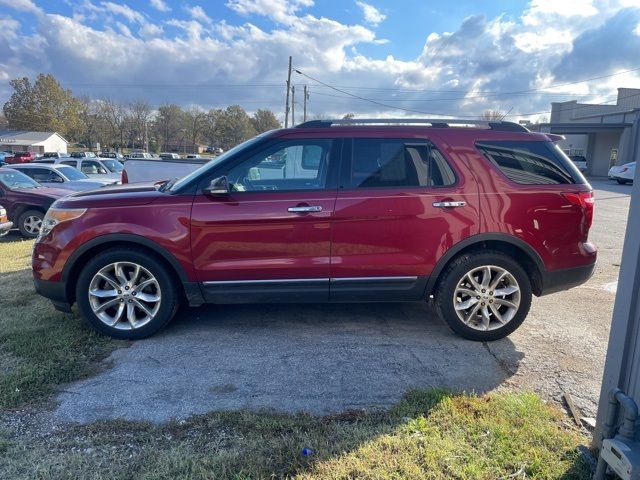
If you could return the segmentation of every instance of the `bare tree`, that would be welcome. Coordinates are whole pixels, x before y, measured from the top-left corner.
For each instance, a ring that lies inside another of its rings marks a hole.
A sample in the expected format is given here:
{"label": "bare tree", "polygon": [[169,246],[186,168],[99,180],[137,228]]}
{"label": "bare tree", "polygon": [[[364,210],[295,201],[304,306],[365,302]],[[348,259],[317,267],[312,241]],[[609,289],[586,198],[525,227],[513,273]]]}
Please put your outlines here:
{"label": "bare tree", "polygon": [[494,121],[498,121],[503,119],[505,115],[505,113],[499,110],[494,110],[490,109],[484,111],[481,116],[482,121],[483,120]]}

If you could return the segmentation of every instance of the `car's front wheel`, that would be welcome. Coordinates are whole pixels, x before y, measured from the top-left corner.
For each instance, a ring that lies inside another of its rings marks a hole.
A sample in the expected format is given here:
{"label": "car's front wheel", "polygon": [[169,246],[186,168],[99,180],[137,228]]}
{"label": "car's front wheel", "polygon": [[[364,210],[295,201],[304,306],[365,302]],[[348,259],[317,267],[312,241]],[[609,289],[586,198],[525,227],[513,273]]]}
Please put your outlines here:
{"label": "car's front wheel", "polygon": [[83,316],[92,327],[102,333],[116,338],[137,339],[149,336],[161,329],[173,318],[178,305],[178,298],[173,279],[167,268],[159,259],[143,251],[119,249],[111,249],[99,254],[88,262],[79,275],[76,287],[76,301]]}
{"label": "car's front wheel", "polygon": [[31,238],[36,238],[40,231],[44,217],[44,212],[37,210],[28,210],[21,214],[18,219],[18,227],[20,232],[24,237]]}
{"label": "car's front wheel", "polygon": [[531,283],[526,272],[513,258],[496,251],[467,253],[454,260],[445,270],[435,295],[436,305],[439,314],[455,332],[468,339],[478,341],[490,341],[503,338],[517,329],[524,320],[530,308],[532,297]]}

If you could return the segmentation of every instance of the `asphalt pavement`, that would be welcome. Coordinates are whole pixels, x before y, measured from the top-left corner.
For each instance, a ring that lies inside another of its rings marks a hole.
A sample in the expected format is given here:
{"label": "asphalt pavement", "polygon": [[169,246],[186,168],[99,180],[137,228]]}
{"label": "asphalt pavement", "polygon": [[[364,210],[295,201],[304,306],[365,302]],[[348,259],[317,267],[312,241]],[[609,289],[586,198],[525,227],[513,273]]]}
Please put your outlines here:
{"label": "asphalt pavement", "polygon": [[598,199],[591,237],[599,247],[599,261],[595,275],[587,284],[569,291],[536,299],[524,325],[507,339],[486,344],[467,341],[454,335],[427,304],[225,305],[181,309],[177,318],[161,333],[114,352],[107,361],[109,366],[96,376],[65,387],[58,397],[54,415],[58,420],[81,422],[118,418],[160,422],[215,410],[257,409],[324,414],[356,408],[386,406],[398,401],[407,389],[441,387],[457,391],[482,393],[498,389],[531,389],[552,400],[558,400],[567,391],[587,416],[595,413],[614,298],[631,188],[602,179],[592,181]]}

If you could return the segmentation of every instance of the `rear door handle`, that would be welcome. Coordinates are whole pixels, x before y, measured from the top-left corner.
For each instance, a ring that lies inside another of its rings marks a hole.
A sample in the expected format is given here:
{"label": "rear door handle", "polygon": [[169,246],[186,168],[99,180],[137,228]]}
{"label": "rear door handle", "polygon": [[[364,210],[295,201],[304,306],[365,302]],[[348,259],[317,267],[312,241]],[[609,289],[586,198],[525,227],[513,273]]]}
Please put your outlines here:
{"label": "rear door handle", "polygon": [[290,207],[289,206],[288,211],[294,213],[304,213],[315,212],[319,212],[323,211],[321,206],[297,206],[295,207]]}
{"label": "rear door handle", "polygon": [[454,208],[467,206],[465,201],[442,201],[440,202],[433,202],[432,206],[439,208]]}

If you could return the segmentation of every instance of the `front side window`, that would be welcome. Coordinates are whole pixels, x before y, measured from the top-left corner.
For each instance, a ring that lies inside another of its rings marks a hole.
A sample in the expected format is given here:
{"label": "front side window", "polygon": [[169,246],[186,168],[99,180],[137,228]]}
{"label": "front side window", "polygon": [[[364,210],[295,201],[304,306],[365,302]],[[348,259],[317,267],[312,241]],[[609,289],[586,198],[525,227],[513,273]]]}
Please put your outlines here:
{"label": "front side window", "polygon": [[354,139],[349,184],[350,188],[431,187],[449,186],[455,184],[456,179],[453,171],[441,153],[431,142],[399,139]]}
{"label": "front side window", "polygon": [[53,171],[49,169],[41,168],[33,168],[29,169],[25,169],[24,173],[32,178],[36,181],[40,183],[51,183],[53,182],[62,183],[63,179],[59,175]]}
{"label": "front side window", "polygon": [[88,178],[87,176],[75,168],[66,165],[58,167],[58,171],[64,175],[67,179],[72,180],[80,180]]}
{"label": "front side window", "polygon": [[118,162],[114,160],[103,160],[102,163],[108,169],[113,173],[120,173],[123,169],[124,168],[121,163]]}
{"label": "front side window", "polygon": [[558,146],[551,142],[519,141],[489,141],[476,143],[476,147],[508,178],[515,183],[530,185],[580,184],[586,182],[576,167]]}
{"label": "front side window", "polygon": [[227,175],[231,190],[236,192],[247,191],[279,191],[302,190],[314,190],[326,188],[329,165],[332,160],[332,151],[333,141],[329,139],[289,141],[270,146],[230,169]]}

